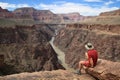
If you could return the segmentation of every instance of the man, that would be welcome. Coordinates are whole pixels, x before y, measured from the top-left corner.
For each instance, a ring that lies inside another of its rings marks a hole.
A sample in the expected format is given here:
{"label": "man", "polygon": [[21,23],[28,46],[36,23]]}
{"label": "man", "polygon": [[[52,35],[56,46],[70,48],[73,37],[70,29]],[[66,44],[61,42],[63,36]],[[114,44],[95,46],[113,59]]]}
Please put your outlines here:
{"label": "man", "polygon": [[88,51],[85,53],[86,59],[85,61],[80,61],[79,64],[79,69],[77,73],[80,74],[81,74],[81,70],[83,67],[84,66],[88,68],[89,67],[95,67],[97,63],[98,57],[98,53],[97,52],[94,48],[94,47],[91,43],[87,43],[85,46],[85,47]]}

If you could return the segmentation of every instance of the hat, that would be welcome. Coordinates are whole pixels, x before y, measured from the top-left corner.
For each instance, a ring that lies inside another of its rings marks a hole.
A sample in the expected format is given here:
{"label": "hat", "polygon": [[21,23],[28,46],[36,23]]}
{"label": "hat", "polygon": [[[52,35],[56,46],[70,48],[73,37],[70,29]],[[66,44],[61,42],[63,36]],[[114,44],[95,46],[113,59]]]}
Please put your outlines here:
{"label": "hat", "polygon": [[93,49],[94,47],[91,43],[87,43],[85,46],[86,49],[89,50]]}

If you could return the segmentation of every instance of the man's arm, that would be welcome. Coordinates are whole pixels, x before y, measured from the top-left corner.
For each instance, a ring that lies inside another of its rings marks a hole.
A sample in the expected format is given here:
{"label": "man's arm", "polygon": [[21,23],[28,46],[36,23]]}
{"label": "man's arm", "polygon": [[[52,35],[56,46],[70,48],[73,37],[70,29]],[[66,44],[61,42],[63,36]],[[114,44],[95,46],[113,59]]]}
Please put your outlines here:
{"label": "man's arm", "polygon": [[88,53],[86,51],[85,56],[85,57],[88,61]]}
{"label": "man's arm", "polygon": [[91,67],[93,67],[93,59],[91,57],[90,60]]}

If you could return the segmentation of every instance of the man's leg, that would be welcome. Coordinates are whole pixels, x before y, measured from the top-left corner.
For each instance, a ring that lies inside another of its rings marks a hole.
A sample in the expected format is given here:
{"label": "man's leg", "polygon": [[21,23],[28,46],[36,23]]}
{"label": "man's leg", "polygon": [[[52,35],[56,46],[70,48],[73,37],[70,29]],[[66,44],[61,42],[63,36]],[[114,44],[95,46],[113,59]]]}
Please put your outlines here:
{"label": "man's leg", "polygon": [[84,61],[80,61],[79,64],[79,70],[81,73],[81,69],[83,68]]}
{"label": "man's leg", "polygon": [[83,67],[85,61],[80,61],[78,65],[79,69],[74,73],[81,75],[81,70]]}

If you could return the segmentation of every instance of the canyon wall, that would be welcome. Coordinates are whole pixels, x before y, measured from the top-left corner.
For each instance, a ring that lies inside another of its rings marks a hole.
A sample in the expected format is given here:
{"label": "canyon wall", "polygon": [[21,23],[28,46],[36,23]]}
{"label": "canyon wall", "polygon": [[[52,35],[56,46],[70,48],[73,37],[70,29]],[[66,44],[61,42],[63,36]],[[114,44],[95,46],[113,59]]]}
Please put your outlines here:
{"label": "canyon wall", "polygon": [[4,23],[4,21],[9,20],[7,21],[12,21],[14,25],[15,24],[20,24],[20,22],[25,24],[26,23],[30,25],[31,24],[46,23],[53,24],[58,23],[56,24],[61,23],[72,23],[79,22],[87,18],[89,18],[92,16],[83,16],[76,12],[74,13],[60,14],[56,14],[52,12],[49,10],[38,10],[32,7],[26,7],[18,8],[13,11],[9,11],[6,9],[2,9],[0,6],[0,17],[3,22],[0,23]]}
{"label": "canyon wall", "polygon": [[46,23],[51,23],[52,22],[53,23],[58,22],[56,23],[60,22],[60,17],[49,10],[38,10],[31,7],[25,7],[21,8],[17,8],[17,9],[13,11],[15,17],[13,18],[22,19],[26,19],[24,18],[28,19],[32,19],[36,21],[39,21],[43,23],[43,22]]}
{"label": "canyon wall", "polygon": [[6,9],[2,9],[0,6],[0,18],[12,18],[14,14]]}
{"label": "canyon wall", "polygon": [[117,10],[105,12],[100,13],[100,16],[120,16],[120,9],[117,9]]}
{"label": "canyon wall", "polygon": [[120,48],[120,35],[119,33],[120,29],[120,25],[94,25],[78,24],[69,24],[65,26],[67,27],[62,29],[61,29],[56,37],[54,42],[56,46],[58,46],[61,50],[65,51],[65,55],[66,63],[69,64],[70,67],[72,67],[76,68],[78,65],[78,63],[79,61],[84,59],[84,55],[86,51],[85,47],[83,46],[88,42],[92,43],[95,47],[95,48],[98,52],[99,54],[99,58],[100,58],[113,61],[118,61],[119,63],[120,59],[120,50],[119,52]]}
{"label": "canyon wall", "polygon": [[49,70],[64,69],[58,61],[57,55],[50,44],[49,43],[50,40],[54,33],[54,30],[47,25],[45,24],[40,24],[42,25],[25,26],[18,26],[7,28],[0,28],[0,57],[2,57],[2,59],[0,63],[0,74],[4,75],[9,74],[23,72],[27,71],[29,72],[45,70]]}

